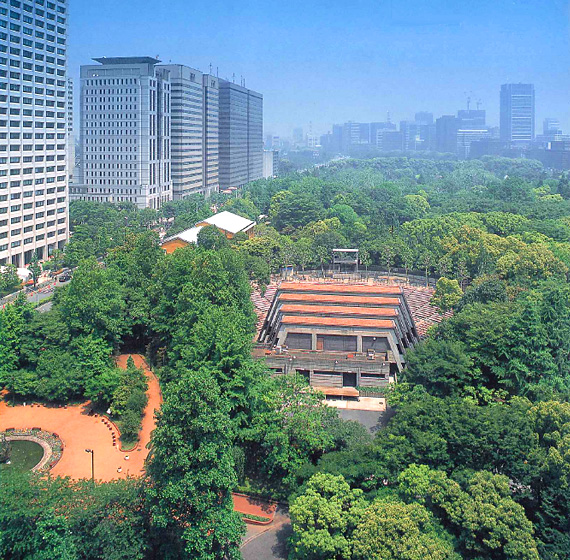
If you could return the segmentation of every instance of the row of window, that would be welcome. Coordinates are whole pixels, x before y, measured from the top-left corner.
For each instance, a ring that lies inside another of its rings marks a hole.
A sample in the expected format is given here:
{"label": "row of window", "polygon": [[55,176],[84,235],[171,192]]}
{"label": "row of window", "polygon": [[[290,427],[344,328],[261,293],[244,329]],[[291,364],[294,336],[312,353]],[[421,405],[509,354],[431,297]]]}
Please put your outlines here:
{"label": "row of window", "polygon": [[[19,247],[22,244],[20,240],[11,242],[10,247],[15,248]],[[46,238],[44,233],[35,237],[36,241],[40,241]],[[24,245],[33,243],[33,238],[24,239]],[[8,244],[3,244],[5,245],[0,245],[0,252],[8,249]],[[56,233],[55,231],[51,231],[53,232],[48,232],[47,236],[48,238],[55,237]],[[64,228],[57,231],[58,236],[66,233],[66,229]]]}

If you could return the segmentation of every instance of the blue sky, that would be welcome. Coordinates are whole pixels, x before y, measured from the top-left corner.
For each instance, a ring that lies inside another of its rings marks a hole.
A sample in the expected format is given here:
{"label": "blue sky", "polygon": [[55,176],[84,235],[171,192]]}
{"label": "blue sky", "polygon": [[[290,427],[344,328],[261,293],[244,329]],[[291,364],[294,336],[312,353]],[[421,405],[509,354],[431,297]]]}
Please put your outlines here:
{"label": "blue sky", "polygon": [[559,117],[566,132],[570,132],[570,0],[231,0],[70,0],[70,74],[78,79],[80,65],[97,56],[159,55],[161,60],[187,64],[203,71],[219,68],[219,77],[245,76],[247,86],[264,94],[266,132],[287,136],[296,125],[322,134],[335,122],[384,120],[389,110],[393,121],[412,118],[415,111],[428,110],[439,116],[465,107],[467,95],[482,102],[490,124],[498,124],[500,84],[508,82],[533,82],[536,89],[537,131],[541,130],[543,117]]}

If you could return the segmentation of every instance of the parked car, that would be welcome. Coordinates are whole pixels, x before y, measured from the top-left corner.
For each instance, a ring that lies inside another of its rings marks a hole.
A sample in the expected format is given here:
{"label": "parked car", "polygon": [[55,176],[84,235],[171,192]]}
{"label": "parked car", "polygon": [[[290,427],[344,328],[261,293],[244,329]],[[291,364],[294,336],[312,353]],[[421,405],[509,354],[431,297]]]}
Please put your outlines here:
{"label": "parked car", "polygon": [[65,272],[59,276],[58,281],[62,283],[65,282],[70,281],[72,278],[72,274],[69,272]]}

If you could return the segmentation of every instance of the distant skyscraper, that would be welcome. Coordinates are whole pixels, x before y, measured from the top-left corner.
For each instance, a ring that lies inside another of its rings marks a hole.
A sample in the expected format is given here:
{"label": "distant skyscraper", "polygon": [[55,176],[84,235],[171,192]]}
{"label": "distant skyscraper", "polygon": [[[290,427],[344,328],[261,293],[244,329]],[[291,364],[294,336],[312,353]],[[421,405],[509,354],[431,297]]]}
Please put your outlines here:
{"label": "distant skyscraper", "polygon": [[522,84],[505,84],[501,86],[500,103],[500,125],[501,141],[514,145],[526,145],[533,141],[535,134],[535,92],[533,84]]}
{"label": "distant skyscraper", "polygon": [[421,125],[430,125],[434,124],[434,120],[433,113],[429,112],[421,111],[423,112],[417,112],[415,115],[415,120],[416,124]]}
{"label": "distant skyscraper", "polygon": [[546,135],[558,134],[562,134],[562,132],[559,120],[554,118],[545,118],[543,122],[543,134]]}
{"label": "distant skyscraper", "polygon": [[400,131],[402,132],[404,140],[404,151],[415,151],[419,148],[421,143],[419,126],[415,122],[405,121],[400,121]]}
{"label": "distant skyscraper", "polygon": [[436,150],[441,153],[456,153],[457,149],[457,141],[458,121],[457,117],[448,115],[440,117],[436,121]]}
{"label": "distant skyscraper", "polygon": [[69,125],[67,110],[68,93],[67,68],[67,0],[55,0],[44,2],[27,2],[3,0],[0,12],[0,66],[1,70],[0,87],[0,157],[0,265],[28,266],[35,252],[40,260],[46,259],[55,249],[62,249],[68,237],[67,152]]}
{"label": "distant skyscraper", "polygon": [[296,144],[300,145],[304,143],[304,139],[303,128],[299,127],[293,130],[293,140],[294,144]]}
{"label": "distant skyscraper", "polygon": [[459,121],[458,125],[460,129],[465,130],[480,130],[486,128],[486,111],[478,109],[476,110],[470,109],[465,110],[458,110],[457,117]]}
{"label": "distant skyscraper", "polygon": [[263,176],[263,98],[261,94],[231,82],[220,79],[220,111],[219,118],[220,122],[219,135],[220,144],[219,157],[220,188],[239,187],[244,185]]}
{"label": "distant skyscraper", "polygon": [[370,143],[370,123],[362,123],[348,122],[343,125],[343,131],[342,135],[343,145],[343,149],[346,153],[351,146],[366,144]]}
{"label": "distant skyscraper", "polygon": [[160,61],[147,57],[126,57],[104,58],[93,59],[100,64],[81,67],[81,126],[82,184],[72,186],[72,198],[109,202],[129,201],[142,208],[147,207],[157,209],[164,203],[172,199],[170,119],[171,101],[170,71],[156,66]]}

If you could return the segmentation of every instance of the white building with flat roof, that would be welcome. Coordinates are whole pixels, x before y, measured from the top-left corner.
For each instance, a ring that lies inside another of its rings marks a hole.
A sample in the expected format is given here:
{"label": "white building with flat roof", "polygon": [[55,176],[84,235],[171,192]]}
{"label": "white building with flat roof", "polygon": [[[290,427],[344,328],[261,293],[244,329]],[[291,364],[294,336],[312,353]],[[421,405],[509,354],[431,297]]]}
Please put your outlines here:
{"label": "white building with flat roof", "polygon": [[40,260],[46,259],[54,250],[63,248],[68,238],[67,105],[67,46],[68,4],[66,0],[37,1],[2,0],[0,14],[0,266],[9,265],[24,267],[29,264],[35,252]]}
{"label": "white building with flat roof", "polygon": [[106,202],[131,202],[142,208],[158,208],[164,203],[173,199],[171,168],[171,90],[170,72],[167,68],[158,66],[159,60],[148,57],[105,57],[93,59],[100,64],[81,67],[81,162],[82,184],[73,185],[70,198]]}

